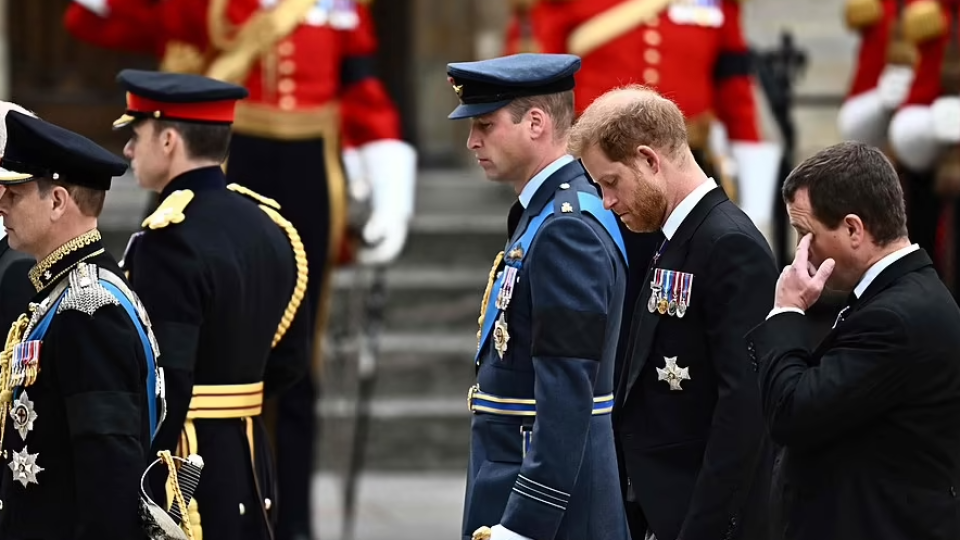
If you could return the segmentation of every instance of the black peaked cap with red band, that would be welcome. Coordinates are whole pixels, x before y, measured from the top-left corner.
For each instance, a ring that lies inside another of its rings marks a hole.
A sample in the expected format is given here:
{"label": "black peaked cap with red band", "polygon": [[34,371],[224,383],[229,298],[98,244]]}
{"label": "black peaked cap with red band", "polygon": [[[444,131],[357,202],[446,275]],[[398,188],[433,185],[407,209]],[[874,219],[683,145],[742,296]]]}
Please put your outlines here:
{"label": "black peaked cap with red band", "polygon": [[113,123],[114,128],[120,128],[140,119],[151,118],[165,120],[212,124],[231,124],[234,119],[236,102],[247,97],[249,92],[243,87],[199,75],[125,69],[118,74],[117,81],[127,92],[127,112]]}

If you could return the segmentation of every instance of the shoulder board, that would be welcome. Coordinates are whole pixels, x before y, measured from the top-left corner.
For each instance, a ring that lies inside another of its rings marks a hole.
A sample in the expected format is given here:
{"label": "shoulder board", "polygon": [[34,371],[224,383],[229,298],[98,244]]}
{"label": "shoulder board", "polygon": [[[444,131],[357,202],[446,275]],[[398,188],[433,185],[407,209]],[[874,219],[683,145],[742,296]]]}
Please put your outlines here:
{"label": "shoulder board", "polygon": [[852,30],[859,30],[873,25],[879,22],[884,16],[884,9],[881,0],[847,0],[844,10],[845,21],[848,28]]}
{"label": "shoulder board", "polygon": [[194,197],[192,190],[179,190],[172,193],[163,200],[155,211],[142,222],[141,226],[156,229],[164,228],[172,223],[176,224],[182,222],[185,218],[184,211],[186,207]]}
{"label": "shoulder board", "polygon": [[232,183],[227,186],[230,190],[252,199],[256,202],[272,208],[278,210],[281,208],[279,203],[273,199],[264,196],[257,193],[250,189],[235,183]]}
{"label": "shoulder board", "polygon": [[938,0],[921,0],[907,4],[902,13],[902,27],[905,38],[910,42],[917,44],[945,35],[948,29],[948,21]]}
{"label": "shoulder board", "polygon": [[100,308],[107,305],[120,305],[119,300],[106,288],[100,283],[98,266],[81,262],[68,275],[69,284],[63,298],[58,307],[57,314],[69,310],[80,311],[89,315],[93,315]]}

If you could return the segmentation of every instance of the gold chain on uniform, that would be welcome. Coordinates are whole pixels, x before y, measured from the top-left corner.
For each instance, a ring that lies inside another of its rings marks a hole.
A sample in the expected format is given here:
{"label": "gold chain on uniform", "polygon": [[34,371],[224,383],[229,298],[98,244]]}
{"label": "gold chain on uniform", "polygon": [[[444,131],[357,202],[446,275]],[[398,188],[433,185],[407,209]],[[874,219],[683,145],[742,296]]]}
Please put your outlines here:
{"label": "gold chain on uniform", "polygon": [[67,242],[48,255],[29,271],[29,277],[35,288],[39,291],[43,289],[44,285],[41,279],[44,273],[69,254],[93,243],[101,240],[101,234],[97,229],[93,229]]}
{"label": "gold chain on uniform", "polygon": [[481,304],[480,313],[478,320],[479,327],[477,334],[477,346],[478,352],[480,347],[480,341],[487,308],[495,279],[497,269],[504,256],[504,252],[500,251],[495,258],[488,277],[488,281]]}

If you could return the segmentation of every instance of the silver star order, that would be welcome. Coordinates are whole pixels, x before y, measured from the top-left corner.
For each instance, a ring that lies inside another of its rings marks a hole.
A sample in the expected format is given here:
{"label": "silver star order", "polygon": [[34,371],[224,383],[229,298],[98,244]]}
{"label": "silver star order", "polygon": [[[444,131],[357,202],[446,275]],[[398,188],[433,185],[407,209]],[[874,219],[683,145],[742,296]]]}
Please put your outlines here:
{"label": "silver star order", "polygon": [[34,403],[29,398],[25,390],[14,403],[10,411],[10,415],[19,434],[25,440],[28,432],[34,429],[34,421],[39,417],[34,409]]}
{"label": "silver star order", "polygon": [[18,481],[26,488],[29,483],[38,484],[37,477],[38,473],[44,471],[44,468],[39,467],[36,463],[39,454],[29,454],[26,445],[21,451],[13,453],[9,466],[13,472],[14,479]]}
{"label": "silver star order", "polygon": [[44,278],[49,280],[52,276],[51,272],[48,270],[49,271],[45,271],[43,275]]}
{"label": "silver star order", "polygon": [[658,375],[658,381],[666,380],[670,386],[670,390],[682,390],[681,384],[682,380],[690,380],[689,367],[685,367],[681,368],[677,366],[677,357],[664,357],[665,364],[664,368],[656,368]]}

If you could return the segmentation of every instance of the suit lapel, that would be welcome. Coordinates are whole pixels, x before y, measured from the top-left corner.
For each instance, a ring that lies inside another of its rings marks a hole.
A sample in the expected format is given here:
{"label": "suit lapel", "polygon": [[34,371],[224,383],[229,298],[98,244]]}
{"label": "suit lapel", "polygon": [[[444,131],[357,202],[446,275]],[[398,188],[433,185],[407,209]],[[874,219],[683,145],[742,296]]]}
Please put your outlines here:
{"label": "suit lapel", "polygon": [[647,303],[652,293],[649,284],[654,268],[679,270],[685,261],[687,254],[687,245],[712,209],[728,199],[721,189],[715,188],[705,195],[682,222],[672,239],[666,245],[656,265],[649,265],[644,280],[645,287],[638,296],[634,311],[632,326],[626,357],[629,361],[628,377],[622,378],[622,391],[618,391],[617,401],[622,405],[628,397],[645,365],[653,343],[657,326],[663,315],[648,312]]}
{"label": "suit lapel", "polygon": [[[874,279],[861,296],[855,301],[844,315],[844,319],[848,319],[853,314],[879,293],[890,286],[900,278],[907,274],[917,271],[925,267],[934,265],[927,252],[921,248],[896,261],[886,268]],[[812,358],[820,358],[833,344],[843,323],[839,323],[827,333],[815,349]]]}

